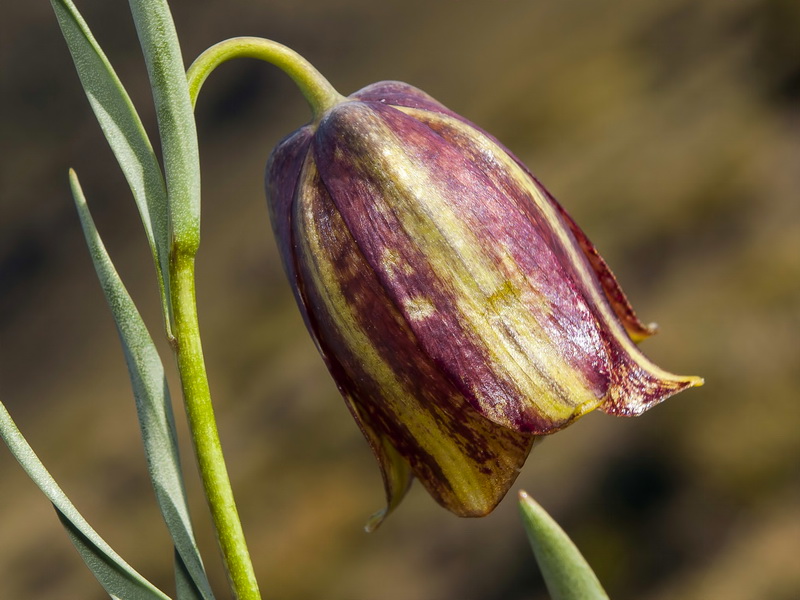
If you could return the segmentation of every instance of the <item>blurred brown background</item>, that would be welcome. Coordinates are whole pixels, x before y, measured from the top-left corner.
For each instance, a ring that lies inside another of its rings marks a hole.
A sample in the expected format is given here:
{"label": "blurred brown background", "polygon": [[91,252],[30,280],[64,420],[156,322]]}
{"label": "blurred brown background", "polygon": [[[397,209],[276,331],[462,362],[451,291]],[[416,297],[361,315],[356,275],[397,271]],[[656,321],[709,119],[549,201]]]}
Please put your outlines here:
{"label": "blurred brown background", "polygon": [[[611,264],[643,319],[659,321],[662,332],[643,347],[656,362],[671,371],[705,376],[707,386],[681,394],[635,421],[593,414],[535,449],[517,483],[544,504],[578,543],[614,599],[800,599],[800,197],[800,4],[795,0],[534,0],[435,2],[418,0],[172,1],[187,63],[215,41],[236,35],[258,35],[284,42],[304,54],[345,94],[380,79],[408,80],[495,134],[523,159],[576,218]],[[441,509],[418,487],[378,533],[366,536],[360,527],[384,499],[378,469],[304,330],[277,260],[262,192],[262,168],[272,146],[309,116],[303,100],[284,75],[262,63],[242,61],[221,67],[204,87],[197,110],[204,179],[203,242],[199,258],[199,305],[212,387],[239,505],[265,598],[353,600],[527,600],[547,598],[515,511],[514,491],[486,520],[459,520]],[[147,480],[131,395],[116,335],[84,245],[67,187],[66,168],[75,166],[110,252],[155,334],[160,326],[154,273],[133,202],[88,107],[47,1],[5,3],[0,42],[0,395],[41,457],[86,517],[134,567],[171,591],[171,550]],[[6,452],[0,447],[0,599],[104,598],[64,534],[51,508]],[[82,0],[79,5],[132,95],[151,134],[155,131],[149,91],[126,2]],[[218,589],[225,588],[189,448],[184,453],[198,536]]]}

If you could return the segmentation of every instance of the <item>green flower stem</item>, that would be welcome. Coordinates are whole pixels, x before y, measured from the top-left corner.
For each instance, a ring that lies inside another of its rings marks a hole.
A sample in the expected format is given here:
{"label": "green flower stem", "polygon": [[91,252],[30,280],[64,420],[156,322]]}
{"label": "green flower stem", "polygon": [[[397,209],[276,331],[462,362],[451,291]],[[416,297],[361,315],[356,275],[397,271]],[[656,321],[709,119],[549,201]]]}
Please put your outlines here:
{"label": "green flower stem", "polygon": [[[174,341],[183,390],[186,410],[205,492],[217,533],[218,540],[233,591],[238,600],[260,600],[260,594],[239,518],[225,464],[215,420],[201,346],[196,307],[194,267],[194,249],[173,245],[170,266],[170,284],[174,326]],[[310,104],[315,120],[344,99],[314,67],[299,55],[281,44],[260,38],[240,37],[218,43],[201,54],[186,73],[191,104],[194,108],[199,91],[208,75],[219,65],[233,58],[248,57],[264,60],[279,67],[293,79]]]}
{"label": "green flower stem", "polygon": [[209,505],[230,583],[237,600],[260,600],[260,594],[236,507],[216,425],[202,350],[196,308],[194,259],[192,255],[178,253],[173,256],[171,263],[171,287],[174,324],[175,345],[186,410],[205,493]]}
{"label": "green flower stem", "polygon": [[223,41],[207,49],[196,59],[187,72],[190,96],[193,107],[202,84],[209,74],[222,63],[235,58],[254,58],[265,61],[278,67],[293,79],[310,105],[314,115],[314,120],[318,120],[327,110],[346,99],[304,58],[289,48],[273,41],[254,37],[238,37]]}

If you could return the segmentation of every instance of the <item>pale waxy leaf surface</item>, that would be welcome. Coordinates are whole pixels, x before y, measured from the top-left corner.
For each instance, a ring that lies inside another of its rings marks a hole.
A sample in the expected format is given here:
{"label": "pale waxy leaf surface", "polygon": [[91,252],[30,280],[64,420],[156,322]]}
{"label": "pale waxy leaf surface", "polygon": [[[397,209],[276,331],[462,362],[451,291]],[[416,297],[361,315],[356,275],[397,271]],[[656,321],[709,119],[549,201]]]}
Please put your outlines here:
{"label": "pale waxy leaf surface", "polygon": [[161,169],[145,130],[128,94],[80,13],[70,0],[50,0],[76,67],[81,83],[102,130],[128,182],[138,208],[157,269],[166,325],[169,331],[169,297],[167,293],[169,272],[169,256],[167,206],[167,193]]}
{"label": "pale waxy leaf surface", "polygon": [[199,241],[200,213],[200,172],[196,128],[185,70],[177,35],[168,4],[165,0],[129,0],[130,6],[147,66],[157,115],[162,147],[168,198],[169,221],[173,240],[173,249],[191,255],[196,252]]}
{"label": "pale waxy leaf surface", "polygon": [[70,183],[94,266],[115,321],[122,345],[134,393],[149,472],[160,508],[176,547],[176,578],[180,579],[183,570],[195,586],[194,595],[185,597],[212,600],[213,595],[204,570],[192,529],[184,487],[171,402],[162,363],[152,339],[134,303],[123,284],[108,255],[92,220],[76,175],[70,172]]}
{"label": "pale waxy leaf surface", "polygon": [[29,476],[54,506],[74,545],[89,568],[111,597],[126,600],[169,600],[169,597],[159,590],[137,572],[112,549],[86,521],[46,469],[38,457],[18,429],[4,405],[0,402],[0,435],[14,456]]}
{"label": "pale waxy leaf surface", "polygon": [[186,568],[186,565],[176,549],[174,554],[175,562],[175,572],[176,600],[205,600],[203,593],[199,588]]}
{"label": "pale waxy leaf surface", "polygon": [[526,531],[552,600],[610,600],[605,592],[593,571],[569,537],[538,503],[537,504],[524,490],[520,495],[520,507]]}

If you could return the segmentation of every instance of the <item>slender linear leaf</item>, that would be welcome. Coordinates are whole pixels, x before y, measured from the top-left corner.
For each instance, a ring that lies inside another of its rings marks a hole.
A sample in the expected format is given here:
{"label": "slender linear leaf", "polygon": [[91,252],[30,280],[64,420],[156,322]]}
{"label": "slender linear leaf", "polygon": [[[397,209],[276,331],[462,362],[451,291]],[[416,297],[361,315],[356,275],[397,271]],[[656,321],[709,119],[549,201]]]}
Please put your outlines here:
{"label": "slender linear leaf", "polygon": [[71,0],[50,0],[70,51],[83,87],[92,108],[107,140],[128,182],[139,210],[156,265],[167,331],[171,331],[168,287],[169,269],[169,245],[167,192],[160,166],[140,119],[125,89],[86,23]]}
{"label": "slender linear leaf", "polygon": [[173,20],[166,0],[129,0],[130,5],[140,42],[147,65],[156,108],[163,153],[169,203],[169,219],[174,248],[181,252],[193,255],[199,244],[200,210],[200,167],[195,122],[179,43]]}
{"label": "slender linear leaf", "polygon": [[175,554],[175,568],[176,600],[204,600],[203,593],[199,590],[180,555],[176,549]]}
{"label": "slender linear leaf", "polygon": [[126,563],[93,529],[77,510],[43,465],[38,457],[18,429],[4,405],[0,402],[0,435],[24,470],[52,503],[79,553],[92,572],[111,597],[123,600],[169,600],[169,597],[159,590]]}
{"label": "slender linear leaf", "polygon": [[580,553],[578,549],[556,522],[546,513],[542,507],[523,491],[520,495],[520,507],[526,531],[552,600],[608,600],[608,597],[591,568]]}
{"label": "slender linear leaf", "polygon": [[171,402],[162,363],[152,339],[134,303],[123,284],[108,255],[91,217],[76,175],[72,170],[70,176],[71,187],[92,259],[108,303],[112,311],[121,341],[133,388],[149,472],[161,511],[174,541],[179,561],[175,568],[184,570],[190,574],[200,598],[212,600],[213,596],[202,563],[192,529],[184,487]]}

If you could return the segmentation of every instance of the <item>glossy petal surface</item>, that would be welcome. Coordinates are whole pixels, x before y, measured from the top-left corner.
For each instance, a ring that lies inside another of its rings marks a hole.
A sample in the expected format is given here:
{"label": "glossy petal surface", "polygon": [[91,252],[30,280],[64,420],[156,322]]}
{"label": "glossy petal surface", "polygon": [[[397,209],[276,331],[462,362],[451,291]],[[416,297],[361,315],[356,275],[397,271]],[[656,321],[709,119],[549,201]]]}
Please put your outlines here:
{"label": "glossy petal surface", "polygon": [[312,162],[307,163],[296,202],[294,218],[301,292],[314,318],[313,330],[353,413],[382,464],[390,508],[405,490],[394,450],[408,462],[415,475],[441,504],[461,516],[478,516],[490,512],[514,481],[529,451],[534,437],[495,426],[476,412],[427,355],[420,351],[417,339],[384,290],[378,278],[364,258],[326,190],[317,182],[318,174]]}

